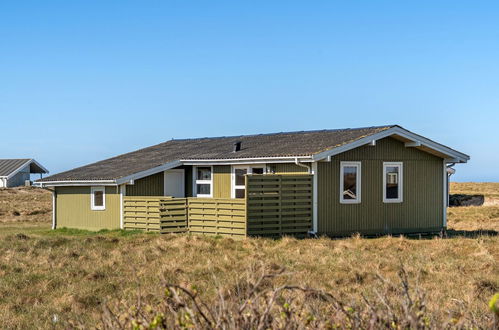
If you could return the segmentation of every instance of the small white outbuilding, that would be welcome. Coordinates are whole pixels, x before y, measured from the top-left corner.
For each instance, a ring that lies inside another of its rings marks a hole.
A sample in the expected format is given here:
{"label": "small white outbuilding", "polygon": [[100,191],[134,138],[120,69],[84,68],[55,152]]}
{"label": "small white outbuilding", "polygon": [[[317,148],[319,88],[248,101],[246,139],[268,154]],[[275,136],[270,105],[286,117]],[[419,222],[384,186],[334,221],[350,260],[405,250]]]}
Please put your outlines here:
{"label": "small white outbuilding", "polygon": [[30,180],[30,174],[34,174],[38,173],[42,175],[50,172],[47,169],[33,159],[0,159],[0,188],[15,187],[24,185],[26,181]]}

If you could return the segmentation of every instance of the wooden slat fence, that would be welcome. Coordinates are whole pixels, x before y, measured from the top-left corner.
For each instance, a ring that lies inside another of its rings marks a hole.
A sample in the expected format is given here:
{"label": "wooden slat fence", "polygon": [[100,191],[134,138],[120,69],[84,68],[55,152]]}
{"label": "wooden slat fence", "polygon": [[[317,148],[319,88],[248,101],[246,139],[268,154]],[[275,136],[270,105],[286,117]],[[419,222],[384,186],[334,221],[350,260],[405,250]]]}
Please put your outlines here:
{"label": "wooden slat fence", "polygon": [[248,175],[246,181],[247,203],[247,235],[270,236],[272,237],[286,235],[305,237],[312,226],[313,209],[312,205],[313,183],[312,175]]}
{"label": "wooden slat fence", "polygon": [[193,233],[204,234],[218,235],[236,237],[242,237],[246,236],[246,203],[245,199],[232,199],[210,198],[188,198],[188,216],[189,232]]}
{"label": "wooden slat fence", "polygon": [[141,230],[165,233],[177,233],[187,231],[187,222],[186,199],[180,199],[168,197],[138,197],[126,196],[123,200],[124,229],[129,230]]}
{"label": "wooden slat fence", "polygon": [[187,202],[187,198],[170,198],[161,200],[160,205],[160,209],[161,233],[180,233],[188,231]]}
{"label": "wooden slat fence", "polygon": [[176,233],[185,232],[236,237],[243,237],[250,235],[276,237],[286,235],[305,237],[312,226],[312,189],[313,181],[311,175],[246,175],[246,199],[210,198],[134,197],[130,196],[124,197],[124,228],[158,232],[163,233]]}

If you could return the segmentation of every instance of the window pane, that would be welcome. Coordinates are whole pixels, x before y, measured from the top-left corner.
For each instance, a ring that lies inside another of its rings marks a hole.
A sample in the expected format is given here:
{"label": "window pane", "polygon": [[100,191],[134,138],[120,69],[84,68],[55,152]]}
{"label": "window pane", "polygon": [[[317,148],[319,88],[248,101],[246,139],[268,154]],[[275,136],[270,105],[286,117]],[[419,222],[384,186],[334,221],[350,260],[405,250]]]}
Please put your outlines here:
{"label": "window pane", "polygon": [[103,191],[94,191],[94,206],[104,206]]}
{"label": "window pane", "polygon": [[197,194],[208,195],[210,195],[210,184],[197,184]]}
{"label": "window pane", "polygon": [[198,167],[197,170],[197,180],[211,180],[211,168],[209,167]]}
{"label": "window pane", "polygon": [[236,189],[235,192],[235,197],[238,198],[245,198],[245,189]]}
{"label": "window pane", "polygon": [[357,190],[356,192],[357,184],[357,167],[353,166],[345,166],[343,169],[343,199],[348,200],[352,200],[357,199]]}
{"label": "window pane", "polygon": [[255,174],[262,174],[264,173],[264,169],[262,168],[252,168],[252,173]]}
{"label": "window pane", "polygon": [[386,167],[386,198],[389,199],[398,199],[399,197],[399,168],[395,166],[388,166],[390,167]]}
{"label": "window pane", "polygon": [[247,174],[247,169],[235,169],[235,185],[245,185],[245,179],[244,175]]}

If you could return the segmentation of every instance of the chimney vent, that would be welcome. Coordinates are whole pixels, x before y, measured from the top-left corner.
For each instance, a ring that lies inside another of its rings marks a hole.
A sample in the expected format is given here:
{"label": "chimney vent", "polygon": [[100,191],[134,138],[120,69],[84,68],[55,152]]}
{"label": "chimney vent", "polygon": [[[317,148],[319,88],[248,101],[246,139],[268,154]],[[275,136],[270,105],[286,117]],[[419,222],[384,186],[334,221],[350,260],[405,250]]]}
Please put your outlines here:
{"label": "chimney vent", "polygon": [[233,146],[233,152],[237,152],[241,150],[241,141],[237,141],[239,142],[235,142]]}

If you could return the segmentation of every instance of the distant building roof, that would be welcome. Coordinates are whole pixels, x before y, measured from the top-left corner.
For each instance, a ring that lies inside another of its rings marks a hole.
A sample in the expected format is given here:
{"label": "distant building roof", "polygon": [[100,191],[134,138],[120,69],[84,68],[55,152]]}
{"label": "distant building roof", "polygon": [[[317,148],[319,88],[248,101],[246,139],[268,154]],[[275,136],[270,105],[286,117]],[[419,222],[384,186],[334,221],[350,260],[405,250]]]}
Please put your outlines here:
{"label": "distant building roof", "polygon": [[24,167],[28,165],[30,166],[30,173],[50,173],[46,169],[33,159],[0,159],[0,177],[9,177],[15,174]]}

